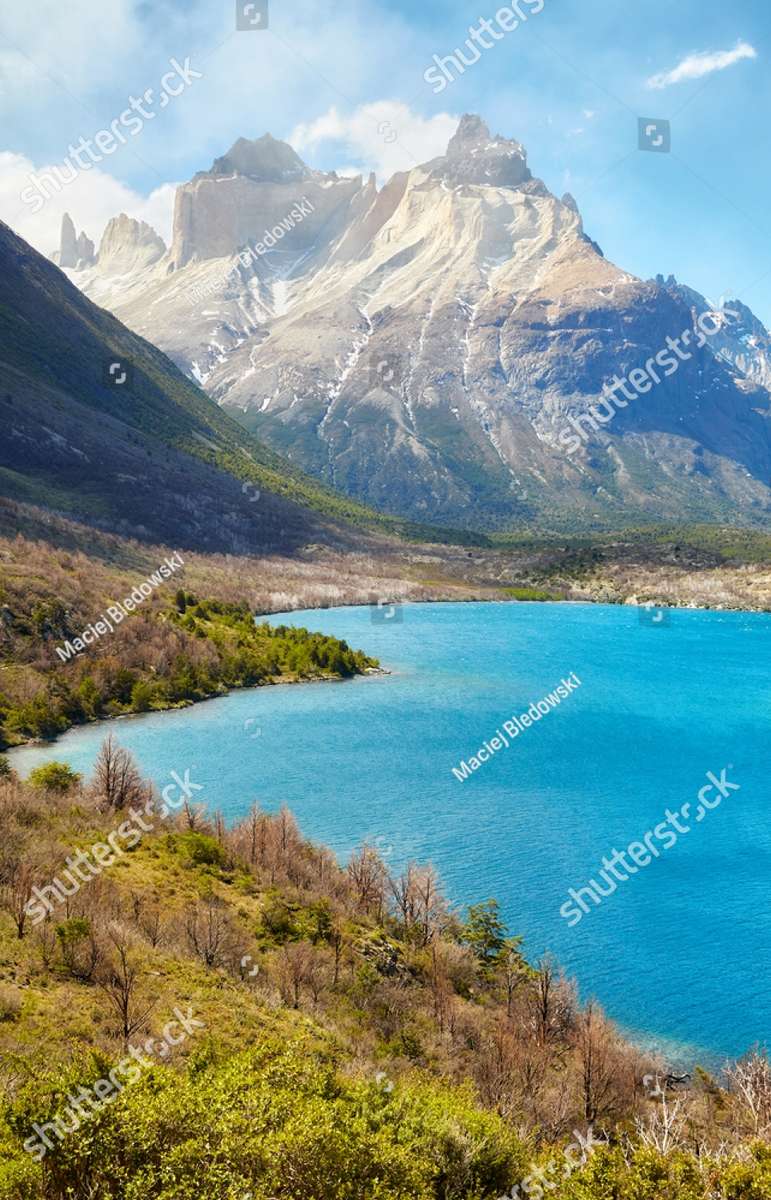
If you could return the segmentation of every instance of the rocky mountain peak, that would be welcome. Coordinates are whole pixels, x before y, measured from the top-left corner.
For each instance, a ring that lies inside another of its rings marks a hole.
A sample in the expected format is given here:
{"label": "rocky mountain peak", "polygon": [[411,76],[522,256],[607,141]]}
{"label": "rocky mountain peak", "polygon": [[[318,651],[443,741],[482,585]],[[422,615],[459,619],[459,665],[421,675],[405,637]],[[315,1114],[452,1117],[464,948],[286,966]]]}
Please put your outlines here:
{"label": "rocky mountain peak", "polygon": [[[576,527],[586,521],[709,520],[734,512],[751,521],[771,520],[771,338],[746,309],[719,323],[691,359],[660,361],[663,339],[689,328],[709,302],[673,280],[644,283],[607,260],[584,232],[573,196],[556,197],[529,171],[525,150],[516,140],[493,134],[477,115],[462,118],[443,155],[378,185],[306,168],[288,145],[269,137],[240,141],[214,165],[177,190],[173,246],[168,258],[136,277],[83,272],[82,286],[140,333],[153,339],[245,425],[323,481],[375,506],[444,523],[503,527],[529,520]],[[642,363],[653,380],[613,408],[611,380],[636,378]]]}
{"label": "rocky mountain peak", "polygon": [[61,268],[80,269],[93,265],[95,259],[94,244],[83,231],[77,236],[75,226],[69,214],[65,213],[62,220],[59,251],[51,257]]}
{"label": "rocky mountain peak", "polygon": [[260,138],[251,141],[245,138],[239,138],[227,153],[214,161],[208,176],[241,175],[262,183],[283,183],[302,180],[310,177],[311,171],[288,143],[276,139],[267,133]]}
{"label": "rocky mountain peak", "polygon": [[467,114],[462,117],[457,130],[449,142],[446,155],[429,164],[432,175],[453,184],[479,184],[502,187],[519,188],[535,181],[527,165],[526,153],[523,146],[514,140],[492,135],[488,126],[477,114]]}
{"label": "rocky mountain peak", "polygon": [[99,265],[102,270],[112,274],[121,274],[151,266],[165,254],[166,246],[163,240],[149,224],[143,221],[131,218],[126,213],[122,213],[108,222],[101,240],[99,251]]}
{"label": "rocky mountain peak", "polygon": [[491,140],[491,134],[490,129],[486,122],[477,114],[464,114],[461,119],[457,130],[449,142],[447,152],[448,157],[454,157],[460,154],[467,153],[469,149],[485,144]]}

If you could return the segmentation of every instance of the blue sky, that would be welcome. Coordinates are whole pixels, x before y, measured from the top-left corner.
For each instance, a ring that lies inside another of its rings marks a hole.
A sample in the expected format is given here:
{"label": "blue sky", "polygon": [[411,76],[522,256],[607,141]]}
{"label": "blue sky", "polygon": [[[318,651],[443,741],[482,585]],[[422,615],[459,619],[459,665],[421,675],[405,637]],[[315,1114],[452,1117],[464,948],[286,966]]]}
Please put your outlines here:
{"label": "blue sky", "polygon": [[[439,152],[458,115],[478,111],[496,131],[524,143],[532,170],[557,194],[569,189],[577,199],[588,232],[615,263],[641,277],[670,272],[712,298],[735,293],[771,324],[771,216],[768,211],[771,79],[768,70],[771,10],[764,0],[668,0],[550,0],[494,44],[439,96],[423,77],[434,56],[451,54],[483,16],[493,19],[500,4],[432,0],[271,0],[269,30],[235,32],[235,0],[67,0],[33,0],[25,5],[5,5],[0,18],[0,215],[42,249],[51,250],[64,208],[94,237],[109,216],[122,209],[152,220],[167,235],[173,185],[204,169],[240,135],[291,138],[312,166],[376,171],[380,178]],[[104,162],[81,176],[34,217],[18,197],[31,172],[64,161],[69,144],[109,126],[134,96],[157,84],[173,56],[204,74]],[[668,118],[673,125],[670,155],[637,150],[637,117]],[[537,0],[521,0],[525,14]]]}

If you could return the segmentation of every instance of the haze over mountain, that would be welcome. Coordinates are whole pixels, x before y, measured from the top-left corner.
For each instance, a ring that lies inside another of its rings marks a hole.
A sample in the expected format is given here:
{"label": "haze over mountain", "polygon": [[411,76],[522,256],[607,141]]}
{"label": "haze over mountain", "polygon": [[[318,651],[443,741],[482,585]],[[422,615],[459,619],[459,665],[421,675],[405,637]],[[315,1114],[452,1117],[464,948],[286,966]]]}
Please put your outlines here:
{"label": "haze over mountain", "polygon": [[[313,475],[360,500],[414,519],[481,527],[627,525],[650,519],[771,523],[771,341],[760,321],[742,304],[721,307],[700,339],[696,319],[714,306],[674,280],[641,281],[607,261],[584,227],[573,197],[557,198],[530,172],[522,145],[492,134],[479,117],[465,116],[443,156],[392,178],[379,191],[373,177],[350,179],[308,168],[291,147],[270,137],[243,140],[177,191],[172,245],[167,249],[149,227],[122,217],[108,227],[94,262],[68,224],[60,257],[79,287],[164,351],[246,427]],[[601,397],[604,386],[652,363],[655,381],[612,408]],[[669,342],[687,332],[693,350],[662,361]],[[600,421],[584,419],[599,404]]]}

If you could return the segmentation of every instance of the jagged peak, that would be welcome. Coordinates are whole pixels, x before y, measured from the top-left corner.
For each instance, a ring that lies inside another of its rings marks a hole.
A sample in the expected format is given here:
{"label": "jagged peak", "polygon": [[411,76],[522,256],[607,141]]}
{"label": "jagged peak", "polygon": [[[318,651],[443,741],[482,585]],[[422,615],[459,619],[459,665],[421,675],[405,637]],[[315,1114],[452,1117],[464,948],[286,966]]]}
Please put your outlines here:
{"label": "jagged peak", "polygon": [[167,248],[163,239],[151,225],[141,219],[133,218],[123,212],[109,221],[105,229],[100,243],[98,260],[100,268],[124,271],[148,266],[158,261],[165,253]]}
{"label": "jagged peak", "polygon": [[95,258],[95,249],[93,241],[83,232],[78,235],[76,231],[76,227],[69,213],[65,212],[62,217],[59,250],[52,255],[53,260],[61,267],[65,269],[81,269],[93,265]]}
{"label": "jagged peak", "polygon": [[272,182],[277,183],[308,178],[312,173],[293,148],[288,143],[278,140],[268,133],[255,140],[239,137],[226,154],[216,159],[209,171],[199,173],[196,178],[237,174],[262,182]]}
{"label": "jagged peak", "polygon": [[110,219],[107,224],[102,239],[102,243],[117,235],[134,242],[141,241],[156,240],[166,247],[162,238],[150,224],[143,220],[130,217],[127,213],[122,212],[116,216]]}
{"label": "jagged peak", "polygon": [[529,190],[545,190],[538,180],[534,180],[527,164],[526,150],[515,140],[492,134],[486,122],[477,114],[464,114],[454,135],[449,141],[446,154],[426,165],[431,175],[453,184],[483,184],[502,187],[520,188],[530,185]]}

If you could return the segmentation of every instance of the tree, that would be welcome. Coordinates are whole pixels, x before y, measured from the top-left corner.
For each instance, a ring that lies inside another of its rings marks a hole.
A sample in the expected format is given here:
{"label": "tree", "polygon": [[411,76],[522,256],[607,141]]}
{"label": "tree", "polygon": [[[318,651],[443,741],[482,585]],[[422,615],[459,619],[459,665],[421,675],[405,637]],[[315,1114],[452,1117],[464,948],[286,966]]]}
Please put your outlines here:
{"label": "tree", "polygon": [[23,939],[25,931],[27,918],[27,904],[30,900],[34,879],[32,867],[25,863],[17,861],[11,865],[7,865],[0,873],[0,903],[11,915],[14,921],[18,939]]}
{"label": "tree", "polygon": [[441,892],[436,871],[430,864],[422,868],[411,861],[400,876],[387,878],[398,915],[406,935],[414,939],[421,946],[426,947],[442,927],[448,915],[447,904]]}
{"label": "tree", "polygon": [[56,926],[55,932],[58,940],[64,965],[73,977],[83,982],[89,982],[92,978],[101,958],[101,950],[90,920],[84,917],[72,917]]}
{"label": "tree", "polygon": [[325,956],[306,941],[288,944],[281,949],[278,959],[278,980],[284,1002],[295,1008],[299,1007],[302,987],[307,987],[313,996],[314,1002],[318,1000],[325,972],[326,962]]}
{"label": "tree", "polygon": [[102,744],[95,763],[93,785],[97,794],[106,804],[109,809],[121,810],[145,802],[147,798],[147,790],[134,760],[130,753],[116,742],[111,733]]}
{"label": "tree", "polygon": [[537,1045],[543,1048],[549,1043],[560,1039],[572,1023],[574,1011],[573,996],[565,982],[558,975],[550,958],[545,958],[538,967],[534,988],[530,995],[531,1010]]}
{"label": "tree", "polygon": [[510,1019],[512,1013],[513,997],[520,983],[532,975],[532,969],[523,957],[520,948],[522,941],[522,936],[505,938],[503,947],[499,954],[497,962],[506,989],[507,1001],[507,1015]]}
{"label": "tree", "polygon": [[80,781],[81,776],[73,771],[69,764],[52,761],[34,769],[29,775],[29,782],[32,787],[52,793],[63,794]]}
{"label": "tree", "polygon": [[190,947],[206,966],[215,968],[224,965],[233,952],[234,938],[224,902],[212,894],[207,896],[188,911],[186,918],[186,930]]}
{"label": "tree", "polygon": [[483,971],[490,972],[506,948],[507,927],[500,918],[498,902],[493,899],[469,906],[467,919],[462,931],[462,940],[470,946],[480,962]]}
{"label": "tree", "polygon": [[606,1115],[612,1108],[615,1097],[615,1080],[620,1065],[615,1051],[614,1036],[603,1015],[591,1001],[580,1015],[578,1023],[578,1049],[581,1072],[584,1118],[591,1126],[599,1117]]}
{"label": "tree", "polygon": [[766,1137],[771,1126],[771,1067],[767,1055],[754,1051],[737,1062],[728,1073],[732,1091],[739,1097],[740,1103],[749,1119],[750,1129],[757,1136]]}
{"label": "tree", "polygon": [[155,698],[155,689],[149,681],[145,680],[137,680],[132,687],[130,700],[130,704],[133,711],[140,713],[149,711]]}
{"label": "tree", "polygon": [[368,913],[375,912],[380,920],[384,903],[387,874],[385,866],[380,856],[373,847],[366,844],[352,855],[347,866],[347,872],[353,886],[358,904]]}
{"label": "tree", "polygon": [[140,983],[142,974],[127,936],[119,926],[112,926],[107,933],[114,952],[98,976],[98,984],[106,996],[118,1019],[120,1033],[125,1047],[132,1035],[144,1028],[150,1013],[155,1005],[155,1001],[146,1002],[141,995]]}

